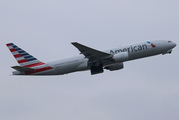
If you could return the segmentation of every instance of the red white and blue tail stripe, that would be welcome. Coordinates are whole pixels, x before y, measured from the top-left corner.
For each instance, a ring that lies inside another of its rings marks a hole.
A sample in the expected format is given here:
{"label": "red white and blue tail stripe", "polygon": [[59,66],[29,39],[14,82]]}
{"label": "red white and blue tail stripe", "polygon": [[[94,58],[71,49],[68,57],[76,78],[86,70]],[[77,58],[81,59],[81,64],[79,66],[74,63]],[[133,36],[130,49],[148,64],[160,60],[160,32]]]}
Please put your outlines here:
{"label": "red white and blue tail stripe", "polygon": [[20,65],[20,66],[25,67],[29,67],[29,68],[45,64],[46,63],[44,63],[40,61],[36,58],[31,55],[17,46],[12,43],[7,43],[9,44],[6,44],[9,49],[17,61]]}

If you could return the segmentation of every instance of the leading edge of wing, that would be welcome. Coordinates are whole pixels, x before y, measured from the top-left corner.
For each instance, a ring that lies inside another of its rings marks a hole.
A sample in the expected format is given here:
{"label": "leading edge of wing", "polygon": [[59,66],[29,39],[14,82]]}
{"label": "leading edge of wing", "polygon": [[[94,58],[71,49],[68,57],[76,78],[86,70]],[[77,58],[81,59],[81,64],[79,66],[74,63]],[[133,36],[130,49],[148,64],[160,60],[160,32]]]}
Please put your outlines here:
{"label": "leading edge of wing", "polygon": [[111,56],[111,54],[100,51],[86,46],[76,42],[72,42],[71,44],[73,44],[81,53],[79,54],[83,54],[86,58],[92,59],[90,58],[95,59],[106,57]]}

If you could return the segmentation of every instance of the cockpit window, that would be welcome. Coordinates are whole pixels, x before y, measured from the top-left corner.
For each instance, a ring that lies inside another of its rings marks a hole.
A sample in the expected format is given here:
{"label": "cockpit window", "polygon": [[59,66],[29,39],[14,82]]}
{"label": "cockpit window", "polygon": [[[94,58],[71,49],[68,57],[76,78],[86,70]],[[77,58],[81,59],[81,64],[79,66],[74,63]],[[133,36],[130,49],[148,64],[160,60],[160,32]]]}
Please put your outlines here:
{"label": "cockpit window", "polygon": [[173,41],[168,41],[170,43]]}

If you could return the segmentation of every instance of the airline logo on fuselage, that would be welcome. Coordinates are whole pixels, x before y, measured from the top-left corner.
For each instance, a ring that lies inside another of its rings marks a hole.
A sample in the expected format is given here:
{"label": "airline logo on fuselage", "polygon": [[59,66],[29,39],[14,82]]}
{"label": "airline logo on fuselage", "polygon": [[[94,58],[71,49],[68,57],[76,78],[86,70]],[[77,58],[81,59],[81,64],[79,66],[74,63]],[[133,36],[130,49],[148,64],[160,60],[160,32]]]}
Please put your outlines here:
{"label": "airline logo on fuselage", "polygon": [[116,50],[110,50],[110,53],[113,54],[121,52],[126,52],[130,53],[133,52],[142,51],[148,49],[147,45],[146,44],[142,44],[144,45],[132,46],[129,47]]}
{"label": "airline logo on fuselage", "polygon": [[147,42],[149,45],[150,43],[153,48],[156,47],[154,44],[148,41]]}

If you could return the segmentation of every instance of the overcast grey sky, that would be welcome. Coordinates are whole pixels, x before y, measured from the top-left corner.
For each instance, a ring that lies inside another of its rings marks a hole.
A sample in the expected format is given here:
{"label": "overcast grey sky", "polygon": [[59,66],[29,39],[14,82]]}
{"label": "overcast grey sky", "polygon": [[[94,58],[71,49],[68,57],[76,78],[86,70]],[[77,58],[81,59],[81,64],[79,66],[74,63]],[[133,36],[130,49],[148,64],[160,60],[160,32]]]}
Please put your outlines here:
{"label": "overcast grey sky", "polygon": [[112,72],[106,71],[102,74],[91,76],[89,71],[79,72],[61,76],[47,76],[43,77],[31,76],[11,76],[12,69],[10,67],[18,64],[4,44],[12,42],[44,62],[45,62],[79,54],[79,51],[70,43],[75,41],[97,49],[102,50],[118,46],[142,41],[158,39],[164,39],[171,40],[178,44],[179,42],[179,0],[152,0],[148,1],[140,0],[91,0],[87,1],[81,0],[20,0],[16,1],[12,0],[0,0],[0,52],[2,60],[0,64],[1,68],[0,77],[0,120],[93,120],[179,120],[179,68],[178,64],[179,58],[178,53],[179,47],[174,48],[172,55],[157,56],[133,61],[124,63],[126,69]]}

